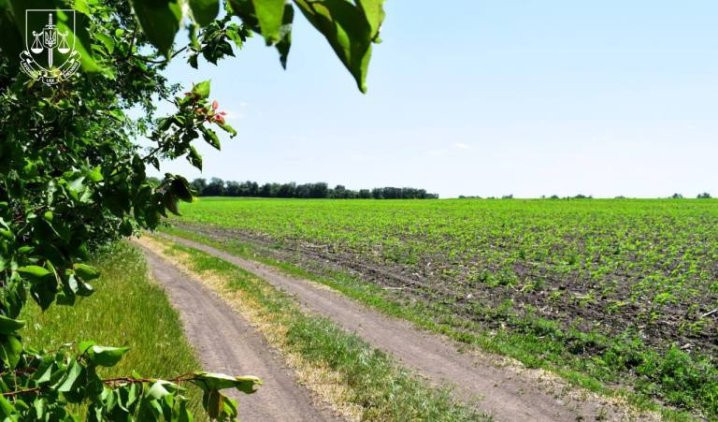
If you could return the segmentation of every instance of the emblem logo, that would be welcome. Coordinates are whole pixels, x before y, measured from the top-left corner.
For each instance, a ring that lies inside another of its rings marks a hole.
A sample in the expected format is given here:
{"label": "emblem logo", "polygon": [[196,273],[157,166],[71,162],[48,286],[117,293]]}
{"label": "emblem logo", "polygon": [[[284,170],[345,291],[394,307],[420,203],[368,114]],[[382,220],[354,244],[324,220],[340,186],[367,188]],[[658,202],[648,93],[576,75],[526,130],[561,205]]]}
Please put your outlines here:
{"label": "emblem logo", "polygon": [[27,9],[26,13],[25,28],[25,38],[26,50],[20,54],[22,71],[32,78],[37,79],[48,85],[54,85],[68,78],[77,71],[80,65],[79,55],[75,48],[75,39],[74,35],[76,18],[74,10],[66,9]]}

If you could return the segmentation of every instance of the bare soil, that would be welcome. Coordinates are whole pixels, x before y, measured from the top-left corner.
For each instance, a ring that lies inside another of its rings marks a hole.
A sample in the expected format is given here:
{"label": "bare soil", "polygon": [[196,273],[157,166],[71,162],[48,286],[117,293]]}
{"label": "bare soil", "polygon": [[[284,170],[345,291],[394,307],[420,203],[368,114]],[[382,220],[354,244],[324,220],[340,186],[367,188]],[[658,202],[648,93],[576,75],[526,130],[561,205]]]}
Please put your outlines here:
{"label": "bare soil", "polygon": [[658,416],[651,414],[638,414],[614,400],[571,388],[554,376],[539,370],[529,370],[507,360],[478,353],[462,353],[458,351],[459,345],[448,338],[422,331],[405,321],[388,317],[365,307],[326,287],[311,281],[288,276],[271,267],[241,258],[203,244],[172,236],[163,236],[175,242],[208,253],[253,273],[274,286],[294,296],[305,309],[328,318],[348,331],[355,333],[372,345],[392,355],[405,365],[437,385],[450,387],[460,398],[500,421],[528,421],[627,420],[655,420]]}
{"label": "bare soil", "polygon": [[166,291],[175,309],[179,312],[187,338],[195,349],[204,369],[209,372],[218,372],[237,375],[254,375],[262,378],[263,384],[256,393],[249,395],[234,392],[228,393],[234,398],[238,399],[240,416],[244,421],[339,421],[328,408],[316,405],[309,391],[298,384],[292,370],[283,364],[283,360],[277,351],[268,346],[263,337],[244,319],[229,306],[198,281],[180,271],[174,266],[138,242],[144,252],[153,277]]}

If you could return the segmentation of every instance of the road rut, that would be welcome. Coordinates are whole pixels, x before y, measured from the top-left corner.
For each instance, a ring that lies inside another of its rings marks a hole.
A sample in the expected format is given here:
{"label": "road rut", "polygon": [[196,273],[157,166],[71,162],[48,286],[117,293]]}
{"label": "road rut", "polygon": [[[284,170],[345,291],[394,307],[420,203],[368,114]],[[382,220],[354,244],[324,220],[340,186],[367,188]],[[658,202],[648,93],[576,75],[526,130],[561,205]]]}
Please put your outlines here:
{"label": "road rut", "polygon": [[635,415],[629,410],[611,401],[591,394],[564,394],[562,387],[550,382],[544,384],[537,381],[541,377],[527,376],[529,371],[522,372],[499,366],[487,359],[458,352],[456,343],[447,338],[422,331],[405,321],[388,317],[370,309],[326,287],[311,281],[289,276],[269,266],[242,258],[204,244],[171,235],[160,234],[165,238],[179,244],[199,250],[231,263],[258,276],[274,286],[294,296],[304,309],[327,317],[343,328],[358,335],[375,347],[391,354],[406,366],[413,369],[437,385],[448,385],[465,401],[500,421],[560,421],[573,422],[579,420],[654,420],[653,415]]}
{"label": "road rut", "polygon": [[292,371],[282,363],[282,359],[275,350],[269,347],[262,336],[243,318],[212,292],[152,251],[138,244],[143,249],[153,277],[166,290],[171,302],[180,315],[186,335],[196,351],[205,371],[239,375],[254,375],[262,378],[263,384],[256,393],[249,395],[232,392],[228,394],[239,400],[239,412],[242,420],[263,422],[268,421],[337,421],[329,409],[316,407],[308,390],[298,385]]}

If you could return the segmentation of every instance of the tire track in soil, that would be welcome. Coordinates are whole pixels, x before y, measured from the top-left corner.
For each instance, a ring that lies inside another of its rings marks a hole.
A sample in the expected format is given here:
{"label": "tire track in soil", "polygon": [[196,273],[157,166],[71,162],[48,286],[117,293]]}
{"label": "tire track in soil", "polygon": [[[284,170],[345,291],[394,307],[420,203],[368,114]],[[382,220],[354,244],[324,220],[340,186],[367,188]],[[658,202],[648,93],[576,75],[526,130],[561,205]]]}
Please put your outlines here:
{"label": "tire track in soil", "polygon": [[284,421],[288,422],[305,421],[339,421],[328,408],[315,408],[310,392],[297,384],[292,370],[283,364],[280,354],[268,345],[262,336],[243,318],[211,291],[164,259],[135,241],[144,253],[153,277],[165,290],[173,306],[180,315],[187,338],[195,349],[204,371],[239,375],[252,374],[262,379],[263,384],[255,394],[248,395],[233,391],[227,394],[238,400],[240,418],[245,421]]}
{"label": "tire track in soil", "polygon": [[515,422],[524,421],[567,422],[601,420],[659,420],[656,414],[640,415],[610,399],[591,394],[567,393],[559,382],[544,379],[540,376],[531,376],[529,371],[519,371],[499,366],[493,358],[459,353],[457,349],[458,344],[448,338],[419,330],[409,322],[389,317],[368,308],[327,287],[314,282],[289,276],[269,266],[242,258],[201,243],[158,232],[160,237],[209,254],[242,268],[258,276],[277,288],[294,296],[304,309],[328,318],[346,330],[355,333],[373,346],[391,354],[407,367],[413,369],[436,385],[449,386],[461,399],[480,410],[493,416],[498,421]]}

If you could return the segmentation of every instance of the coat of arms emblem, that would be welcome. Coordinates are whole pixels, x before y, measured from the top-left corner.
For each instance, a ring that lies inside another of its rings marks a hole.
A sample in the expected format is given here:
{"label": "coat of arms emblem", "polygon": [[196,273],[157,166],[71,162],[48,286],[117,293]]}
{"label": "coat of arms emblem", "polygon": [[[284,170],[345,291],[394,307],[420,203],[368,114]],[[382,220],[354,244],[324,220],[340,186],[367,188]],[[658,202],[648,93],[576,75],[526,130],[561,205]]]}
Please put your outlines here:
{"label": "coat of arms emblem", "polygon": [[75,14],[74,10],[64,9],[52,9],[46,10],[26,9],[25,32],[26,50],[20,54],[22,71],[32,78],[40,80],[48,85],[54,85],[66,79],[78,70],[80,63],[79,55],[75,49]]}

